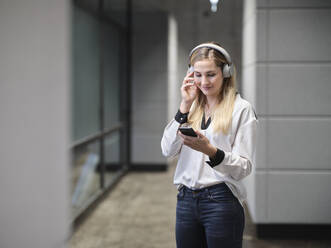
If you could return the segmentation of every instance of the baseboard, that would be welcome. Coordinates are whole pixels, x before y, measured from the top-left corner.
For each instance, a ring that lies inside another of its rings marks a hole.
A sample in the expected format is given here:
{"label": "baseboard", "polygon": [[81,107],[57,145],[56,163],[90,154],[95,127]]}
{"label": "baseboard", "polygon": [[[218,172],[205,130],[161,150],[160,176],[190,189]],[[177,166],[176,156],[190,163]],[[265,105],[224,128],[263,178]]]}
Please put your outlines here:
{"label": "baseboard", "polygon": [[167,171],[168,167],[168,165],[166,164],[143,164],[133,163],[135,164],[131,164],[129,168],[130,171],[134,171],[149,172],[158,172]]}
{"label": "baseboard", "polygon": [[[167,171],[168,167],[168,165],[166,164],[146,164],[134,163],[129,166],[129,170],[132,171],[151,172],[158,172]],[[113,172],[121,170],[123,168],[123,164],[115,163],[109,163],[105,164],[105,172]],[[96,171],[100,172],[100,166],[99,164],[96,168]]]}
{"label": "baseboard", "polygon": [[306,224],[257,224],[256,229],[257,237],[265,239],[296,239],[329,240],[331,239],[331,225],[329,224],[324,225]]}

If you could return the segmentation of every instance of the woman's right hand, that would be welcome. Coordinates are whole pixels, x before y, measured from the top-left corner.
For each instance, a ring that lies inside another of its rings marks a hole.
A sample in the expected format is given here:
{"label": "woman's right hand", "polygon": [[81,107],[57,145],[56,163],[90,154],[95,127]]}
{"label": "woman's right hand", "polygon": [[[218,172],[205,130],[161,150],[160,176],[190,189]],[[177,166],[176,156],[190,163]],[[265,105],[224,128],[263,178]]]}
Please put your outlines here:
{"label": "woman's right hand", "polygon": [[185,113],[189,112],[191,106],[198,93],[198,89],[196,85],[195,84],[193,74],[194,76],[194,72],[191,72],[187,74],[184,79],[181,88],[181,95],[182,99],[180,107],[180,112]]}

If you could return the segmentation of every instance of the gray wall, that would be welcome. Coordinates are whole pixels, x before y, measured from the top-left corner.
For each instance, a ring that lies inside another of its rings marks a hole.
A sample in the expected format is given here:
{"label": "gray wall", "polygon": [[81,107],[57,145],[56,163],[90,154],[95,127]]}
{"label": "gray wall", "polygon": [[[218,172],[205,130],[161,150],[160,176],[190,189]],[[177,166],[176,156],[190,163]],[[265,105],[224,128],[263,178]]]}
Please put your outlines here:
{"label": "gray wall", "polygon": [[69,108],[70,62],[69,37],[70,17],[68,1],[38,0],[29,1],[9,0],[1,0],[0,5],[0,111],[1,116],[0,127],[0,194],[1,198],[0,217],[0,247],[7,248],[31,248],[64,247],[68,236],[69,228],[69,157],[68,153],[69,141]]}
{"label": "gray wall", "polygon": [[167,40],[168,16],[166,13],[158,11],[154,12],[137,12],[133,14],[133,40],[132,97],[132,158],[132,162],[136,164],[165,164],[165,160],[162,156],[160,148],[160,142],[164,127],[167,121],[167,69],[168,60],[167,55],[168,38]]}
{"label": "gray wall", "polygon": [[152,164],[163,164],[167,161],[161,156],[160,141],[165,126],[169,118],[173,118],[179,106],[180,100],[180,86],[187,70],[188,54],[193,47],[202,42],[214,40],[220,42],[229,52],[238,70],[238,84],[240,88],[241,69],[242,2],[238,0],[231,0],[221,1],[219,5],[219,11],[215,13],[210,13],[210,2],[205,0],[159,1],[134,1],[136,11],[133,16],[133,67],[132,80],[133,84],[132,119],[133,123],[132,144],[132,157],[133,163]]}
{"label": "gray wall", "polygon": [[257,158],[257,167],[253,178],[246,182],[250,190],[249,205],[254,221],[258,223],[331,223],[331,195],[328,191],[331,187],[331,155],[330,151],[331,143],[331,86],[329,74],[331,62],[330,55],[331,34],[329,28],[331,21],[331,1],[286,1],[258,1],[254,7],[254,1],[245,1],[245,8],[243,38],[248,43],[243,46],[243,84],[244,92],[255,105],[260,119],[260,131]]}
{"label": "gray wall", "polygon": [[238,70],[238,85],[240,89],[241,73],[241,62],[242,10],[242,1],[236,0],[230,0],[220,1],[218,5],[219,7],[218,11],[215,13],[210,12],[210,3],[206,0],[198,0],[194,1],[190,0],[174,1],[171,12],[173,12],[178,24],[178,72],[179,86],[187,70],[188,60],[188,54],[193,47],[203,42],[210,41],[215,41],[220,43],[230,54],[235,65]]}

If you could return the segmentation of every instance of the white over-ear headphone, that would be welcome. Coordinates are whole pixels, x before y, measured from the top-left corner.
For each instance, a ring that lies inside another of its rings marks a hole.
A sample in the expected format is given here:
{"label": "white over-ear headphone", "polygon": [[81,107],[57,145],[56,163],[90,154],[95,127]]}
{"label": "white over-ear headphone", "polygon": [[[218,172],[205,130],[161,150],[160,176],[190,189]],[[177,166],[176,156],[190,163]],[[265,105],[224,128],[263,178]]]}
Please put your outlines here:
{"label": "white over-ear headphone", "polygon": [[194,51],[200,48],[205,47],[214,49],[218,51],[222,54],[223,54],[227,62],[227,64],[224,64],[223,69],[223,76],[224,78],[228,78],[232,76],[233,74],[233,66],[231,58],[229,54],[225,49],[218,45],[210,43],[205,43],[201,44],[192,49],[189,55],[190,59]]}

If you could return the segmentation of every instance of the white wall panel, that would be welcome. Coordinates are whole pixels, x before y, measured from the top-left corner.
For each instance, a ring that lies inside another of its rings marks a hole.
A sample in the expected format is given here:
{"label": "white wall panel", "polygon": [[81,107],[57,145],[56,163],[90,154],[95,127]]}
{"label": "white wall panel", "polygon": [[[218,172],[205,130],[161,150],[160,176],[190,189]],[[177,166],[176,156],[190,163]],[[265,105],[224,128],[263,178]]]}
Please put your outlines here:
{"label": "white wall panel", "polygon": [[274,119],[268,120],[267,143],[267,161],[269,168],[278,169],[306,169],[310,170],[331,169],[331,154],[330,150],[331,144],[331,119],[311,118],[308,119],[300,118],[294,119]]}
{"label": "white wall panel", "polygon": [[271,223],[293,223],[314,224],[331,223],[331,194],[328,192],[331,187],[331,172],[285,172],[273,172],[268,175],[268,221]]}
{"label": "white wall panel", "polygon": [[259,10],[257,11],[256,22],[256,38],[252,39],[252,40],[256,42],[256,53],[257,51],[256,57],[255,55],[257,61],[265,61],[267,60],[268,52],[268,41],[267,43],[268,35],[268,31],[269,15],[268,11],[264,10]]}
{"label": "white wall panel", "polygon": [[268,66],[264,64],[258,64],[255,66],[256,74],[256,95],[255,93],[256,99],[255,98],[256,106],[256,110],[258,115],[264,115],[268,113],[268,94],[267,96],[268,90],[268,82],[267,78],[268,72]]}
{"label": "white wall panel", "polygon": [[267,81],[269,114],[288,115],[331,115],[331,107],[330,103],[331,95],[331,85],[330,77],[331,65],[327,64],[301,64],[297,65],[285,64],[283,65],[270,65],[268,71],[268,77]]}
{"label": "white wall panel", "polygon": [[[244,1],[243,14],[243,29],[242,40],[243,38],[242,47],[242,68],[237,68],[242,70],[242,96],[249,101],[253,101],[255,106],[255,92],[256,82],[255,77],[256,73],[255,69],[256,53],[256,17],[255,13],[256,11],[255,1]],[[259,197],[256,193],[256,168],[254,167],[252,171],[252,174],[245,178],[243,182],[247,190],[247,203],[249,214],[254,221],[256,221],[258,212],[257,214],[256,198]]]}
{"label": "white wall panel", "polygon": [[268,168],[267,153],[267,141],[269,137],[268,138],[267,128],[268,120],[264,118],[259,118],[258,129],[257,146],[256,163],[256,168],[259,169],[264,169]]}
{"label": "white wall panel", "polygon": [[267,222],[268,218],[267,219],[268,213],[268,208],[267,204],[268,194],[268,173],[264,172],[257,171],[255,177],[255,203],[256,209],[254,210],[255,212],[255,219],[252,220],[256,223],[262,223]]}
{"label": "white wall panel", "polygon": [[247,199],[246,203],[248,207],[248,210],[250,214],[252,219],[256,219],[256,211],[255,213],[256,205],[256,200],[255,181],[255,177],[256,171],[254,167],[251,174],[251,175],[243,179],[243,183],[245,186],[247,190]]}
{"label": "white wall panel", "polygon": [[168,89],[167,90],[167,100],[168,98],[167,107],[168,114],[167,118],[169,122],[173,117],[174,119],[174,114],[178,109],[181,99],[181,94],[179,90],[181,83],[178,79],[178,24],[176,19],[174,15],[170,14],[168,17],[168,49],[167,74],[168,80],[167,85]]}
{"label": "white wall panel", "polygon": [[268,60],[273,61],[329,61],[331,56],[331,48],[330,50],[331,38],[330,26],[331,20],[331,9],[302,9],[298,10],[294,9],[281,9],[279,10],[270,10],[270,17],[269,36],[268,43],[269,55]]}
{"label": "white wall panel", "polygon": [[[255,186],[255,191],[248,200],[253,221],[258,224],[279,223],[286,224],[307,223],[314,224],[331,223],[329,210],[331,201],[329,191],[331,179],[331,155],[330,151],[331,143],[331,86],[329,77],[331,48],[331,33],[328,28],[331,21],[331,2],[326,0],[256,0],[256,37],[252,37],[247,28],[250,14],[255,12],[245,8],[244,19],[243,42],[251,42],[256,39],[256,61],[254,65],[256,74],[256,85],[255,100],[257,113],[260,118],[259,123],[258,142],[256,162],[256,172],[253,180],[247,180],[249,192]],[[249,85],[253,79],[246,58],[251,51],[245,51],[250,47],[243,45],[244,84],[243,88],[248,97],[252,98]],[[251,203],[255,196],[255,205]],[[244,6],[249,6],[247,0]]]}
{"label": "white wall panel", "polygon": [[[243,21],[244,25],[248,20],[248,19],[255,18],[256,14],[256,4],[259,4],[255,2],[257,1],[243,1]],[[259,2],[258,0],[257,2]],[[244,29],[243,31],[245,31]]]}
{"label": "white wall panel", "polygon": [[244,68],[254,63],[256,58],[256,43],[255,34],[257,31],[255,27],[256,23],[256,17],[254,16],[246,21],[244,24],[243,37],[253,37],[251,38],[244,38],[245,42],[243,42],[243,66]]}
{"label": "white wall panel", "polygon": [[250,64],[252,65],[246,66],[244,67],[242,71],[243,78],[245,79],[245,84],[242,85],[242,97],[251,103],[255,108],[256,104],[255,102],[256,98],[256,79],[255,75],[256,68],[254,64]]}

